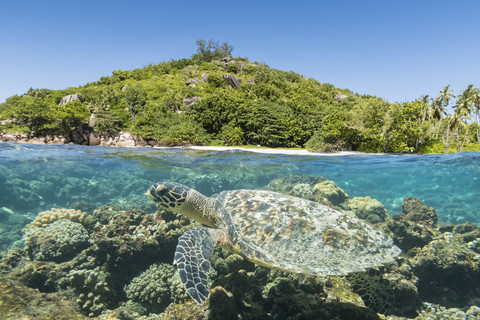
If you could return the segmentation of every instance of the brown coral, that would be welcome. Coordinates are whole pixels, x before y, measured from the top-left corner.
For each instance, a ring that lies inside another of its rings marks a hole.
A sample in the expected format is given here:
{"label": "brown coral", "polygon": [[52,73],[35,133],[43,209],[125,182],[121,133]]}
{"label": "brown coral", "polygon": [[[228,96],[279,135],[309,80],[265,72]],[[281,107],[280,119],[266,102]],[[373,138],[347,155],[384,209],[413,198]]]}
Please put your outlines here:
{"label": "brown coral", "polygon": [[25,233],[31,228],[37,227],[37,228],[41,227],[45,227],[51,223],[58,220],[62,219],[66,219],[70,220],[74,222],[82,222],[87,214],[81,210],[69,209],[60,209],[52,208],[51,210],[40,212],[34,220],[29,224],[26,227],[23,231]]}

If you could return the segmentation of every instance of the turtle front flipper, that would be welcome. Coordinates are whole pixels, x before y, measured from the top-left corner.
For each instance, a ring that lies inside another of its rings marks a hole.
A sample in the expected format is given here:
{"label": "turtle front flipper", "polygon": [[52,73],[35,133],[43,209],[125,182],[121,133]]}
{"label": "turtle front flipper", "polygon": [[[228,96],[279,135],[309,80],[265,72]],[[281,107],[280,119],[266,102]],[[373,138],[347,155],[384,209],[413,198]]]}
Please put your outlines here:
{"label": "turtle front flipper", "polygon": [[195,227],[185,232],[179,239],[174,258],[174,264],[176,264],[183,284],[184,284],[189,295],[199,304],[203,303],[209,296],[208,276],[210,269],[210,260],[212,256],[214,247],[219,239],[220,233],[219,229],[214,229],[203,227]]}

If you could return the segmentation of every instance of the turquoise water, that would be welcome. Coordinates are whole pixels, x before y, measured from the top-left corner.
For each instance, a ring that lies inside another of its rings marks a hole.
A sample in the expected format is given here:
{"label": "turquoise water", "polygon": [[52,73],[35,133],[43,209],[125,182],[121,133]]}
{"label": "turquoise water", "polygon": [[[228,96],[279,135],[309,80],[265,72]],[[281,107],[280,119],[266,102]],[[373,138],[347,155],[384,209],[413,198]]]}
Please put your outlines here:
{"label": "turquoise water", "polygon": [[162,180],[170,180],[185,183],[208,195],[222,190],[242,188],[261,188],[275,178],[299,175],[310,175],[323,176],[333,181],[347,192],[350,198],[361,196],[370,196],[380,201],[392,215],[400,213],[403,199],[409,196],[417,197],[436,209],[442,221],[456,223],[470,222],[480,224],[480,152],[445,155],[403,155],[399,156],[375,155],[328,156],[313,155],[305,156],[275,155],[238,151],[197,151],[173,148],[169,149],[89,147],[73,145],[39,145],[0,143],[0,212],[10,214],[10,220],[0,219],[4,226],[15,216],[34,218],[38,212],[52,208],[74,208],[89,211],[103,205],[117,205],[123,208],[139,208],[152,213],[156,208],[143,194],[152,183]]}

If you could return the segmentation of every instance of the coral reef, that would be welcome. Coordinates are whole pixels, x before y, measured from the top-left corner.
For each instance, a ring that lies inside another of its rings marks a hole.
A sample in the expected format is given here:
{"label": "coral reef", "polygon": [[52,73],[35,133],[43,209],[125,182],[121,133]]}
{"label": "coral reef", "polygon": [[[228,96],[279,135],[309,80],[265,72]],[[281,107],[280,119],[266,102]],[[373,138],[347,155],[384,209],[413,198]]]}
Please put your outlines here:
{"label": "coral reef", "polygon": [[66,292],[52,293],[42,293],[19,282],[14,280],[0,278],[0,319],[24,319],[47,320],[53,319],[60,320],[85,320],[89,318],[80,314],[76,308],[75,301]]}
{"label": "coral reef", "polygon": [[[96,264],[103,265],[110,272],[123,282],[128,281],[136,274],[154,263],[172,261],[178,237],[178,230],[172,231],[172,224],[180,229],[189,223],[184,220],[180,221],[174,220],[166,223],[161,214],[146,214],[139,210],[133,210],[121,211],[114,207],[103,207],[93,213],[96,222],[92,227],[93,231],[92,236],[93,245],[91,255],[95,257]],[[123,289],[119,286],[118,291]]]}
{"label": "coral reef", "polygon": [[132,280],[125,288],[125,292],[128,299],[138,303],[144,308],[146,313],[161,313],[171,302],[180,303],[186,301],[188,296],[187,296],[175,267],[169,264],[162,263],[152,265],[138,276],[132,279]]}
{"label": "coral reef", "polygon": [[97,316],[108,307],[112,307],[112,298],[115,294],[108,274],[97,267],[93,270],[71,270],[60,282],[60,286],[71,288],[77,296],[76,301],[80,307],[83,313],[90,317]]}
{"label": "coral reef", "polygon": [[471,244],[480,239],[480,228],[470,224],[456,225],[452,231],[438,234],[432,241],[419,250],[417,254],[411,259],[412,266],[419,279],[418,284],[418,289],[422,300],[439,304],[445,307],[461,307],[478,304],[480,298],[480,255]]}
{"label": "coral reef", "polygon": [[294,185],[291,191],[290,192],[291,195],[307,199],[313,199],[315,191],[310,184],[304,183],[301,183]]}
{"label": "coral reef", "polygon": [[[356,214],[389,233],[404,253],[399,259],[385,266],[342,277],[327,277],[291,274],[258,266],[237,255],[216,247],[211,261],[212,269],[210,275],[211,286],[210,299],[201,306],[189,299],[172,262],[178,236],[197,223],[165,211],[148,214],[138,209],[125,210],[112,206],[103,206],[87,214],[75,210],[55,209],[43,212],[25,228],[23,238],[25,245],[17,245],[2,254],[0,261],[0,319],[120,319],[124,320],[191,319],[359,319],[480,319],[480,288],[480,227],[470,224],[439,224],[435,210],[414,198],[406,198],[402,205],[402,213],[390,218],[379,202],[368,197],[351,199],[332,182],[321,177],[296,176],[272,180],[266,188],[322,202]],[[9,214],[8,221],[22,215]]]}
{"label": "coral reef", "polygon": [[343,208],[348,211],[352,211],[358,218],[365,220],[372,224],[383,222],[389,218],[389,216],[386,210],[382,204],[377,200],[368,196],[366,197],[356,197],[347,201],[347,202],[343,204]]}
{"label": "coral reef", "polygon": [[86,213],[79,210],[69,209],[60,209],[52,208],[51,210],[40,212],[32,222],[25,228],[27,231],[31,228],[40,228],[45,227],[57,220],[63,219],[67,219],[74,222],[82,222],[86,215]]}
{"label": "coral reef", "polygon": [[404,198],[402,205],[402,214],[406,215],[408,220],[419,223],[431,229],[435,227],[438,221],[438,216],[436,212],[433,208],[426,205],[419,199],[411,197]]}
{"label": "coral reef", "polygon": [[316,201],[321,200],[330,202],[333,206],[340,206],[348,198],[348,194],[347,194],[332,181],[325,181],[315,185],[314,188],[319,193],[318,197],[321,197]]}
{"label": "coral reef", "polygon": [[387,220],[385,228],[392,233],[395,243],[402,251],[407,252],[412,249],[417,250],[432,241],[437,231],[437,227],[436,223],[438,218],[434,209],[426,205],[424,205],[420,199],[409,197],[404,200],[402,206],[403,210],[402,214],[393,216],[392,219]]}
{"label": "coral reef", "polygon": [[420,315],[415,319],[422,320],[455,320],[459,319],[466,320],[476,320],[480,319],[480,307],[473,306],[464,311],[457,308],[446,308],[442,306],[430,303],[424,303]]}
{"label": "coral reef", "polygon": [[67,219],[62,219],[51,222],[44,227],[32,227],[26,228],[23,239],[25,243],[25,250],[29,258],[33,260],[48,261],[56,261],[58,262],[66,260],[74,256],[89,245],[89,235],[87,230],[79,223],[71,221]]}

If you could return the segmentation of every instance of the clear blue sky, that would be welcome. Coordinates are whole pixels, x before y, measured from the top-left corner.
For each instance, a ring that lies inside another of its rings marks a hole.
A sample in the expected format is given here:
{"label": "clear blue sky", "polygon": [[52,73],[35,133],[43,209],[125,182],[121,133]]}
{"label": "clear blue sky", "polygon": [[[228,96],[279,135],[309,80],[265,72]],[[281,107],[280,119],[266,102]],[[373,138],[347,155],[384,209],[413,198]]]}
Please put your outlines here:
{"label": "clear blue sky", "polygon": [[5,0],[0,3],[0,103],[13,94],[24,94],[30,88],[62,89],[95,81],[115,70],[128,70],[159,62],[190,57],[196,50],[196,39],[225,41],[234,46],[233,56],[247,57],[252,61],[263,62],[274,68],[291,71],[359,93],[379,96],[392,102],[416,99],[425,94],[435,97],[443,86],[449,84],[458,93],[470,84],[480,87],[480,0],[421,0],[283,1],[198,1],[124,0],[43,1]]}

